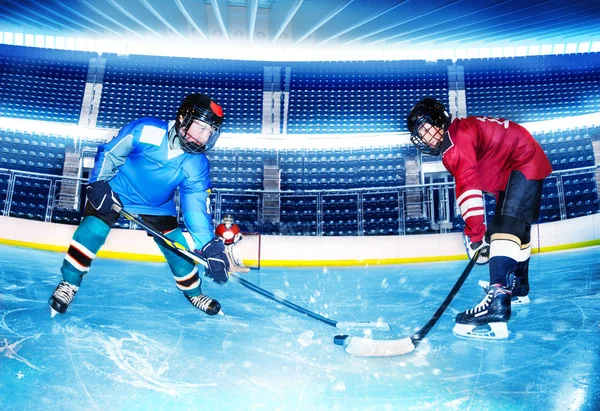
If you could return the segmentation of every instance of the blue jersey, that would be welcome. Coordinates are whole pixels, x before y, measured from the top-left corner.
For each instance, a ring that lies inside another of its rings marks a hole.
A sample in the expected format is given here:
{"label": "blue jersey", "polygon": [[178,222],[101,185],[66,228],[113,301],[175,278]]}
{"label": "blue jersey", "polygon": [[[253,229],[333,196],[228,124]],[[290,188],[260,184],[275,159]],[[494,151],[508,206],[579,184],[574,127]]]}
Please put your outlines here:
{"label": "blue jersey", "polygon": [[195,243],[195,248],[200,248],[214,237],[211,219],[209,196],[211,185],[209,177],[209,164],[205,154],[190,154],[178,149],[170,149],[168,138],[169,123],[152,118],[142,118],[125,125],[112,140],[99,146],[94,165],[89,179],[90,183],[100,180],[108,181],[113,191],[119,195],[125,209],[133,213],[155,215],[176,216],[176,208],[174,197],[177,188],[180,188],[180,204],[184,222]]}

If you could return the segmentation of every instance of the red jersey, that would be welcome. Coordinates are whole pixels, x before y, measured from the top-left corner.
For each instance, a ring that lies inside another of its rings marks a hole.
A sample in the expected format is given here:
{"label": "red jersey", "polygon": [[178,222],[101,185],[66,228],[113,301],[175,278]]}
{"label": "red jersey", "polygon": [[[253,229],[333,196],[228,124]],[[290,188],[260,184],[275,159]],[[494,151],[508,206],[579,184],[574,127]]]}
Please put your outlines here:
{"label": "red jersey", "polygon": [[528,180],[542,180],[552,172],[551,164],[540,146],[525,128],[508,120],[496,118],[470,116],[463,119],[455,119],[448,128],[448,132],[442,144],[442,161],[447,170],[456,178],[456,196],[465,224],[465,233],[474,242],[480,241],[485,233],[482,191],[490,192],[497,197],[499,191],[505,190],[511,171],[516,170],[522,172]]}
{"label": "red jersey", "polygon": [[236,236],[241,233],[240,229],[235,223],[228,229],[225,224],[221,223],[216,227],[215,232],[216,235],[223,238],[226,245],[233,244],[237,241]]}

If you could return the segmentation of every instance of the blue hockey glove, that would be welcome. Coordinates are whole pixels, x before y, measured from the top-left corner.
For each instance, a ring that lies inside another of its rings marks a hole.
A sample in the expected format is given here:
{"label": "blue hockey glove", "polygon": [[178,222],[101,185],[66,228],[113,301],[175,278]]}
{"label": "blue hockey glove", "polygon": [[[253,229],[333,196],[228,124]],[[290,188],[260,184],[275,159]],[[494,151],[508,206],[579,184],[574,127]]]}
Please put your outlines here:
{"label": "blue hockey glove", "polygon": [[490,239],[487,231],[485,235],[481,241],[471,242],[469,237],[464,236],[465,247],[468,256],[471,260],[477,250],[481,250],[477,259],[476,264],[480,265],[484,265],[489,262],[490,252]]}
{"label": "blue hockey glove", "polygon": [[225,246],[222,240],[215,236],[213,239],[203,246],[199,252],[207,261],[209,267],[205,270],[205,275],[211,278],[219,284],[223,284],[227,282],[229,278],[228,272],[230,268],[228,259],[225,250]]}
{"label": "blue hockey glove", "polygon": [[97,181],[90,184],[86,189],[87,198],[94,209],[101,213],[106,214],[113,212],[112,207],[115,204],[122,208],[122,203],[117,193],[113,192],[111,187],[107,181]]}

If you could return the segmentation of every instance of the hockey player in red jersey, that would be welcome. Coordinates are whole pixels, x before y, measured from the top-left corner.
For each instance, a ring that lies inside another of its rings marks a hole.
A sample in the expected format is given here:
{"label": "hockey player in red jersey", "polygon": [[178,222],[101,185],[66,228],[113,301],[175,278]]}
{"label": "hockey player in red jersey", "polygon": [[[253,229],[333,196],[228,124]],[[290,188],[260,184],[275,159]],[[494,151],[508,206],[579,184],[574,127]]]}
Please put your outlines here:
{"label": "hockey player in red jersey", "polygon": [[[465,224],[464,232],[469,256],[481,249],[477,263],[482,264],[489,262],[490,283],[485,287],[486,295],[477,306],[458,314],[453,332],[459,337],[489,339],[500,339],[508,337],[507,323],[511,315],[511,303],[527,303],[529,290],[528,275],[531,224],[537,220],[540,206],[543,179],[553,170],[541,147],[526,129],[511,121],[499,118],[472,116],[462,119],[452,119],[441,102],[429,97],[417,102],[407,118],[412,143],[424,154],[441,155],[444,166],[455,177],[457,201]],[[484,219],[483,192],[492,193],[497,199],[495,214],[490,226],[486,228]]]}
{"label": "hockey player in red jersey", "polygon": [[233,215],[227,214],[223,217],[223,222],[216,227],[215,234],[224,241],[226,254],[229,260],[231,272],[240,272],[244,273],[250,271],[249,267],[245,267],[242,260],[238,255],[235,248],[242,239],[242,235],[239,226],[234,223]]}

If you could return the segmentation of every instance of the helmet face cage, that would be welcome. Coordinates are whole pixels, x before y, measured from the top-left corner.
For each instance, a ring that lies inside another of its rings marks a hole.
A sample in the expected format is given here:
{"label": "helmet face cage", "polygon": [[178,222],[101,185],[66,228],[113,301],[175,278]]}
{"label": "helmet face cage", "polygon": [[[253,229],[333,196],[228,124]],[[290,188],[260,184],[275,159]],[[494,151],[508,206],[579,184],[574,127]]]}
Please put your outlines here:
{"label": "helmet face cage", "polygon": [[230,214],[226,214],[223,218],[223,222],[227,228],[229,228],[233,225],[234,221],[233,216]]}
{"label": "helmet face cage", "polygon": [[415,122],[415,126],[410,136],[410,140],[416,147],[420,151],[425,154],[436,156],[440,155],[441,145],[443,139],[444,131],[442,128],[430,129],[424,132],[424,134],[428,134],[438,142],[434,146],[430,146],[420,134],[419,132],[426,124],[435,125],[428,116],[422,116]]}
{"label": "helmet face cage", "polygon": [[[447,112],[442,103],[432,98],[425,98],[415,105],[408,117],[407,121],[410,134],[411,141],[416,147],[422,153],[436,156],[440,154],[443,137],[451,122],[451,117]],[[431,139],[435,138],[437,142],[433,147],[428,144],[422,136],[421,133],[430,135]],[[423,128],[426,124],[436,127],[437,131],[430,129],[426,131]]]}
{"label": "helmet face cage", "polygon": [[[182,120],[178,127],[176,123],[177,134],[182,150],[192,154],[199,154],[213,148],[220,134],[220,130],[215,128],[215,126],[211,124],[204,119],[189,112]],[[208,124],[212,127],[212,131],[206,143],[204,144],[199,144],[195,142],[187,140],[187,133],[194,120],[199,120]]]}
{"label": "helmet face cage", "polygon": [[[215,103],[207,96],[200,94],[193,94],[186,97],[178,111],[175,126],[180,145],[183,151],[193,154],[200,154],[214,147],[220,135],[220,130],[223,119],[223,115],[221,107]],[[200,144],[191,141],[187,141],[187,133],[192,124],[196,120],[201,121],[211,126],[213,130],[205,144]]]}

